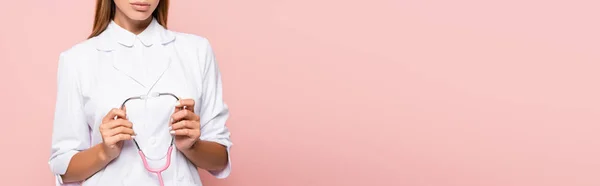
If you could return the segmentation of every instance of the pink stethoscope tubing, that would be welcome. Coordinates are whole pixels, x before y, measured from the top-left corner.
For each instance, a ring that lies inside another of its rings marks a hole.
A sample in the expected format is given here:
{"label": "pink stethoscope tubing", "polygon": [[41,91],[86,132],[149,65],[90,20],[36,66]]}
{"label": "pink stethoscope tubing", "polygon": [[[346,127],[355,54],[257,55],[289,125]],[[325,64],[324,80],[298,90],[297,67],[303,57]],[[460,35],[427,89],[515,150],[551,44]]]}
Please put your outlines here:
{"label": "pink stethoscope tubing", "polygon": [[164,186],[164,182],[162,176],[162,172],[166,170],[170,165],[171,158],[171,154],[173,147],[172,145],[171,145],[168,150],[167,156],[167,160],[166,164],[162,167],[156,169],[151,167],[150,166],[147,162],[146,157],[142,151],[138,149],[138,153],[140,156],[146,169],[150,172],[157,174],[158,179],[160,183],[160,186]]}
{"label": "pink stethoscope tubing", "polygon": [[[171,160],[171,156],[173,148],[174,139],[175,138],[171,137],[171,141],[167,154],[167,160],[165,165],[159,168],[153,168],[148,164],[147,159],[145,155],[139,146],[136,140],[134,138],[133,140],[140,156],[147,171],[157,174],[158,179],[160,183],[160,186],[164,186],[164,181],[162,176],[162,172],[163,172],[170,166]],[[156,93],[148,96],[144,96],[132,97],[127,99],[122,103],[121,108],[122,110],[124,107],[126,102],[130,100],[139,99],[144,100],[142,99],[146,99],[149,97],[157,97],[162,95],[166,95],[174,97],[177,101],[180,101],[178,97],[171,93]]]}

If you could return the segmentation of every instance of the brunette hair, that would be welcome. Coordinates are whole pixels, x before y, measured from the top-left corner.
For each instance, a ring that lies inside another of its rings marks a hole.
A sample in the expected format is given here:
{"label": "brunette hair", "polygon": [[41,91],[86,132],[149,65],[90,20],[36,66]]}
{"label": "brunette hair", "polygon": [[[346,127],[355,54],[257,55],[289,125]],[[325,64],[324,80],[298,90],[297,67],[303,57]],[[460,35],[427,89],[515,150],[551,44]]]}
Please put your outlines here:
{"label": "brunette hair", "polygon": [[[94,20],[92,32],[88,38],[91,38],[97,36],[103,32],[107,27],[112,19],[113,19],[115,14],[116,8],[115,4],[113,0],[96,0],[96,7]],[[169,0],[160,0],[158,5],[152,14],[153,17],[157,19],[158,23],[167,29],[167,20],[169,4]]]}

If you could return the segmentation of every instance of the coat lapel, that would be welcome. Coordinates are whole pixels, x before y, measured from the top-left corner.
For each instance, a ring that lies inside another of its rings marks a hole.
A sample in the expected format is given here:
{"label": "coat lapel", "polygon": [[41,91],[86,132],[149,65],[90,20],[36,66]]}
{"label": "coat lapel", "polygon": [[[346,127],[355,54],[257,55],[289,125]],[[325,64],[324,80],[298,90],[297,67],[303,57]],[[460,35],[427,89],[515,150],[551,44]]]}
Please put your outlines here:
{"label": "coat lapel", "polygon": [[[153,20],[146,30],[137,36],[120,27],[113,22],[111,22],[105,31],[96,38],[98,42],[97,49],[103,52],[109,52],[112,57],[112,64],[114,68],[142,86],[146,88],[151,89],[160,79],[164,73],[169,68],[171,61],[171,54],[167,48],[175,39],[175,35],[170,31],[161,26],[156,20]],[[128,53],[131,47],[144,47],[144,56],[134,55],[122,55]],[[134,46],[137,37],[143,43],[138,46]]]}
{"label": "coat lapel", "polygon": [[169,67],[171,63],[171,58],[169,53],[164,46],[160,45],[152,48],[150,53],[146,56],[144,56],[145,60],[144,61],[146,67],[147,67],[146,73],[146,78],[144,79],[144,83],[145,87],[153,87],[160,79],[164,73]]}
{"label": "coat lapel", "polygon": [[112,60],[113,66],[117,71],[121,72],[132,80],[145,87],[149,87],[147,83],[145,83],[144,72],[145,69],[142,67],[146,66],[139,63],[144,63],[139,60],[140,59],[135,59],[130,55],[123,55],[121,54],[127,51],[117,50],[113,51],[111,55],[113,59]]}

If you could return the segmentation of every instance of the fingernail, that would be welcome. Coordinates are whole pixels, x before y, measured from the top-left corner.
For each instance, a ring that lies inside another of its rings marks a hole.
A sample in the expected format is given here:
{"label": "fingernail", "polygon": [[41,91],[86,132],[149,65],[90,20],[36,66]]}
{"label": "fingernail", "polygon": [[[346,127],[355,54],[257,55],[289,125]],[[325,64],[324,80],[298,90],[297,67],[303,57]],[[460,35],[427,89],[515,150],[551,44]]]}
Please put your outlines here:
{"label": "fingernail", "polygon": [[180,106],[181,105],[180,101],[177,101],[175,104],[175,106]]}
{"label": "fingernail", "polygon": [[175,131],[171,130],[169,133],[171,134],[175,134]]}
{"label": "fingernail", "polygon": [[132,135],[131,138],[134,139],[137,137],[134,135]]}
{"label": "fingernail", "polygon": [[169,131],[172,131],[172,126],[170,126],[168,127]]}
{"label": "fingernail", "polygon": [[170,118],[170,121],[168,122],[173,123],[173,118]]}

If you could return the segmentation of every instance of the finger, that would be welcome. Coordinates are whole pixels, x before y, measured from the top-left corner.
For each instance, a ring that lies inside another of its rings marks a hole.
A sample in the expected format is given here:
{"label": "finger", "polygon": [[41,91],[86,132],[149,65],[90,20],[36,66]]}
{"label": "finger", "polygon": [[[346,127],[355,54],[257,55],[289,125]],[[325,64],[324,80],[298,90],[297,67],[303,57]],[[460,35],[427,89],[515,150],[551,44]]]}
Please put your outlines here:
{"label": "finger", "polygon": [[121,127],[132,128],[132,123],[130,121],[123,119],[119,119],[111,121],[107,123],[106,124],[105,129],[112,129],[117,127]]}
{"label": "finger", "polygon": [[189,110],[193,112],[194,112],[195,100],[193,99],[182,99],[178,101],[175,106],[176,111],[185,110]]}
{"label": "finger", "polygon": [[126,140],[131,140],[132,138],[133,140],[132,135],[126,134],[119,134],[111,137],[115,142],[115,143]]}
{"label": "finger", "polygon": [[188,137],[194,136],[194,135],[196,131],[192,129],[190,129],[184,128],[186,129],[182,129],[174,130],[170,131],[170,134],[177,136],[190,136]]}
{"label": "finger", "polygon": [[134,136],[136,135],[132,128],[122,127],[124,126],[120,126],[115,128],[114,128],[109,131],[106,135],[109,136],[114,136],[120,134],[125,134]]}
{"label": "finger", "polygon": [[170,130],[187,129],[198,129],[199,127],[199,126],[198,122],[186,120],[184,120],[179,122],[178,122],[174,124],[170,127]]}
{"label": "finger", "polygon": [[102,121],[104,123],[106,123],[110,121],[110,120],[114,120],[116,118],[126,118],[126,114],[124,110],[119,109],[115,108],[113,108],[106,114]]}
{"label": "finger", "polygon": [[193,111],[187,110],[182,110],[175,112],[171,117],[171,123],[175,123],[184,120],[191,120],[195,121],[199,120],[199,116],[196,115]]}
{"label": "finger", "polygon": [[108,145],[113,145],[121,141],[128,140],[130,140],[134,138],[130,135],[126,134],[118,134],[113,136],[112,136],[105,139],[105,143]]}

